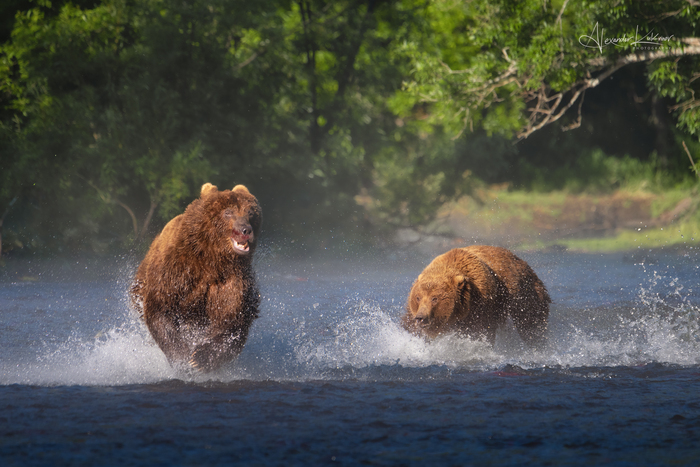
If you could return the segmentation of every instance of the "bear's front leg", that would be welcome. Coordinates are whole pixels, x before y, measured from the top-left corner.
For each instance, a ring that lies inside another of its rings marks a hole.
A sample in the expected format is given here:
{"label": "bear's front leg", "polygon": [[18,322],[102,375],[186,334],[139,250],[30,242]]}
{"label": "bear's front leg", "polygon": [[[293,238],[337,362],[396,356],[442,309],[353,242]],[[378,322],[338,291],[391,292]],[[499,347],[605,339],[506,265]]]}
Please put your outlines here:
{"label": "bear's front leg", "polygon": [[239,355],[245,345],[250,327],[258,312],[259,294],[254,286],[242,288],[239,281],[232,281],[219,285],[212,285],[209,291],[207,303],[207,315],[209,322],[206,332],[207,337],[204,342],[196,346],[191,355],[189,363],[192,367],[204,372],[213,371],[233,360]]}
{"label": "bear's front leg", "polygon": [[243,348],[247,336],[235,335],[219,335],[202,344],[196,346],[190,358],[189,363],[191,367],[203,372],[210,372],[218,369],[225,364],[233,360],[239,355]]}
{"label": "bear's front leg", "polygon": [[173,316],[178,313],[170,310],[161,311],[167,307],[158,302],[147,302],[144,312],[144,318],[147,326],[156,343],[163,352],[171,365],[173,365],[186,359],[189,353],[189,347],[188,340]]}

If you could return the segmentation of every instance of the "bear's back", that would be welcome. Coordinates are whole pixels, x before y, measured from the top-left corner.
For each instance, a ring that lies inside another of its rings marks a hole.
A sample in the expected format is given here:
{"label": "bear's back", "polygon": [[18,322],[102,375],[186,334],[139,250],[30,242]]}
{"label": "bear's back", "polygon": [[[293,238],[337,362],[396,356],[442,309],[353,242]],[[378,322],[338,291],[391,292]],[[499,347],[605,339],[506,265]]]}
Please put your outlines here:
{"label": "bear's back", "polygon": [[513,253],[505,248],[482,245],[463,248],[467,252],[476,256],[488,266],[497,276],[499,280],[503,282],[511,297],[516,298],[525,295],[530,296],[533,292],[542,300],[549,302],[551,301],[544,285],[528,264]]}

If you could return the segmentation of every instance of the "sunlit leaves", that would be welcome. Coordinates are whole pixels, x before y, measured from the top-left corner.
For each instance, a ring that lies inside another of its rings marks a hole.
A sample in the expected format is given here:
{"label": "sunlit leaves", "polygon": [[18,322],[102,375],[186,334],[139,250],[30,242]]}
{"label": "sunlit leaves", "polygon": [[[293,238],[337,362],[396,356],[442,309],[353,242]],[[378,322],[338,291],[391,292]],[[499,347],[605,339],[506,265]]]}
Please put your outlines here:
{"label": "sunlit leaves", "polygon": [[[529,92],[543,88],[552,93],[565,92],[601,70],[601,63],[611,63],[623,54],[643,52],[655,38],[662,37],[661,47],[652,44],[651,49],[682,46],[679,40],[684,37],[696,37],[700,9],[682,1],[667,2],[655,1],[649,2],[605,1],[601,2],[527,1],[510,0],[459,2],[447,0],[434,0],[425,11],[429,32],[417,35],[397,51],[410,59],[412,70],[403,87],[404,95],[392,102],[394,109],[402,116],[418,103],[430,104],[430,121],[461,132],[481,125],[491,133],[511,134],[523,125],[523,120],[516,118],[517,109],[524,110],[526,101],[534,97]],[[695,60],[691,58],[683,58],[680,64],[671,59],[652,65],[650,80],[660,94],[676,99],[687,99],[692,87],[689,81],[697,73],[687,65]],[[583,47],[578,40],[585,37],[591,48]],[[693,120],[689,115],[681,124],[686,127]],[[510,66],[516,66],[516,73],[508,73]],[[681,114],[688,109],[680,106]]]}

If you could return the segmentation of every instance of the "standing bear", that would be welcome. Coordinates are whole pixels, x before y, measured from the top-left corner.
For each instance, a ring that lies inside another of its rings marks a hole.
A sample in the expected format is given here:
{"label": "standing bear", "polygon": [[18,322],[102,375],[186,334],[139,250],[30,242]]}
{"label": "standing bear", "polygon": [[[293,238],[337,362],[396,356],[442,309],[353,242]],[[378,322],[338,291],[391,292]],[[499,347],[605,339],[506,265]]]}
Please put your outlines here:
{"label": "standing bear", "polygon": [[262,212],[257,200],[244,185],[236,185],[232,190],[218,191],[217,186],[207,183],[202,186],[200,198],[193,201],[184,212],[171,220],[153,241],[147,254],[138,269],[130,291],[132,303],[142,315],[151,334],[172,365],[187,364],[201,371],[213,371],[236,358],[245,344],[251,324],[257,316],[260,299],[251,262],[262,223]]}
{"label": "standing bear", "polygon": [[408,298],[407,311],[403,319],[404,328],[416,334],[432,338],[444,333],[455,332],[472,338],[485,339],[493,346],[497,330],[510,316],[520,336],[527,345],[540,348],[545,343],[549,311],[550,298],[544,285],[527,263],[506,249],[492,246],[471,246],[464,248],[457,248],[435,258],[421,273],[413,285]]}

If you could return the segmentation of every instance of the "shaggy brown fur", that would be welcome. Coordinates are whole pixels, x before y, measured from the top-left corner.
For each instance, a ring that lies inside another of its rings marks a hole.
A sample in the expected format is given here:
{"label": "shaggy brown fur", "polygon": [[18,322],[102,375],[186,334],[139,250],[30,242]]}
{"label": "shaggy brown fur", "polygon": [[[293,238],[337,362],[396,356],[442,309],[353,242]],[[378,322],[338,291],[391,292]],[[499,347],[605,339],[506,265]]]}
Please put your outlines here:
{"label": "shaggy brown fur", "polygon": [[544,285],[528,264],[506,249],[492,246],[472,246],[452,250],[435,258],[418,277],[411,289],[403,324],[407,330],[431,338],[443,333],[456,332],[475,338],[484,338],[493,345],[496,335],[496,330],[506,322],[507,316],[511,317],[520,336],[528,345],[540,347],[545,341],[549,311],[550,298]]}
{"label": "shaggy brown fur", "polygon": [[231,190],[219,191],[216,186],[208,183],[202,186],[200,198],[192,202],[183,213],[170,221],[153,241],[147,254],[137,271],[131,290],[132,302],[141,313],[154,339],[172,364],[186,363],[202,371],[211,371],[236,358],[245,344],[250,327],[257,314],[260,299],[251,263],[262,221],[262,212],[257,200],[244,185],[238,185]]}

